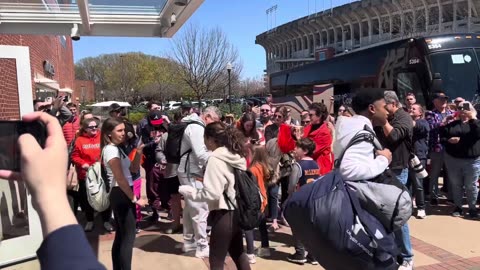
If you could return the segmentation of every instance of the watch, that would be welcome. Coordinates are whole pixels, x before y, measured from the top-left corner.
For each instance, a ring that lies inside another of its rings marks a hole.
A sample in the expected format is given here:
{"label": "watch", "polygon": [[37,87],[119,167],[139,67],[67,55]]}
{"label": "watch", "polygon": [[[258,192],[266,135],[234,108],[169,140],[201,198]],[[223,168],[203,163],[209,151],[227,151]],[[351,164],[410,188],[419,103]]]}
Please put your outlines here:
{"label": "watch", "polygon": [[135,204],[137,201],[138,201],[136,196],[133,197],[135,198],[130,201]]}

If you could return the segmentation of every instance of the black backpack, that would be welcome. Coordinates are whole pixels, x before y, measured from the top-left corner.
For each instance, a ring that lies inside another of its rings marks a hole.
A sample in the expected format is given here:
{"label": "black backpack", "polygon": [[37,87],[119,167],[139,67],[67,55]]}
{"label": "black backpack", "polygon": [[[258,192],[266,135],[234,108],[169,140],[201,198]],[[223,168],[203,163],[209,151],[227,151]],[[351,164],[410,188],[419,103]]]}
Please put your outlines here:
{"label": "black backpack", "polygon": [[239,225],[244,230],[251,230],[258,227],[263,217],[263,213],[261,211],[261,204],[262,204],[260,192],[256,178],[250,171],[246,170],[246,171],[234,168],[235,182],[234,186],[236,194],[235,196],[237,207],[235,207],[230,199],[225,192],[223,194],[226,202],[230,210],[230,206],[234,208],[239,219]]}
{"label": "black backpack", "polygon": [[167,162],[171,164],[179,164],[181,159],[184,155],[189,154],[192,150],[190,149],[183,153],[181,153],[181,148],[183,136],[184,132],[188,125],[192,124],[196,124],[205,127],[201,123],[193,121],[189,122],[182,122],[178,124],[170,124],[168,131],[167,141],[166,141],[164,153],[166,157]]}

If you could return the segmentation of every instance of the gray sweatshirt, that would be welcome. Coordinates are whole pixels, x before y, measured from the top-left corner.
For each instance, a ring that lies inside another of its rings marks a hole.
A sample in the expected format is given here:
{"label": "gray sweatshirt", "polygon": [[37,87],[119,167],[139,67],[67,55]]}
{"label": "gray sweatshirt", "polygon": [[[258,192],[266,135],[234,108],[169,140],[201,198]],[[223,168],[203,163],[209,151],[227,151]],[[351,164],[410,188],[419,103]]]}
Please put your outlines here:
{"label": "gray sweatshirt", "polygon": [[[196,114],[192,114],[182,119],[182,122],[187,122],[194,121],[200,124],[191,124],[187,126],[183,135],[181,149],[181,153],[184,153],[191,149],[191,153],[184,155],[180,161],[179,165],[178,170],[179,175],[187,176],[190,178],[203,176],[203,168],[206,164],[210,155],[210,153],[207,149],[204,142],[204,129],[205,124],[200,117]],[[182,184],[190,184],[182,182]]]}

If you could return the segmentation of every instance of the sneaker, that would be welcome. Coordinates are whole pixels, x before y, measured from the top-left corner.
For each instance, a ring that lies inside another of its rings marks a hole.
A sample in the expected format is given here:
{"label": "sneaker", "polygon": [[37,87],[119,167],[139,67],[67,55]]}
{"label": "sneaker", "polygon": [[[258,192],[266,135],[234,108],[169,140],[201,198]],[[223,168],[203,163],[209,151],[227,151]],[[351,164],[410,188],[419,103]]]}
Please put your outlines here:
{"label": "sneaker", "polygon": [[176,234],[182,232],[183,229],[181,225],[177,225],[179,226],[175,226],[166,230],[165,233],[168,234]]}
{"label": "sneaker", "polygon": [[255,264],[256,262],[256,258],[255,254],[247,254],[248,260],[250,264]]}
{"label": "sneaker", "polygon": [[269,257],[271,256],[271,252],[270,248],[266,247],[262,247],[257,250],[257,256],[262,258]]}
{"label": "sneaker", "polygon": [[90,232],[93,231],[94,223],[95,222],[87,222],[84,228],[85,233],[86,232]]}
{"label": "sneaker", "polygon": [[209,256],[209,247],[208,245],[206,246],[197,246],[196,253],[195,252],[195,257],[200,258],[208,258]]}
{"label": "sneaker", "polygon": [[140,227],[137,223],[136,228],[136,234],[140,233],[141,231]]}
{"label": "sneaker", "polygon": [[451,215],[454,217],[460,217],[462,216],[462,212],[463,212],[461,208],[457,207],[456,207],[454,211],[453,211]]}
{"label": "sneaker", "polygon": [[197,244],[193,242],[193,243],[188,242],[184,242],[183,246],[182,247],[182,251],[185,253],[192,251],[197,250]]}
{"label": "sneaker", "polygon": [[309,253],[306,257],[307,262],[308,262],[313,265],[317,265],[319,264],[317,260]]}
{"label": "sneaker", "polygon": [[479,215],[477,210],[469,210],[469,213],[468,218],[471,219],[477,220],[480,219]]}
{"label": "sneaker", "polygon": [[421,219],[425,219],[426,217],[426,213],[424,209],[418,209],[417,212],[417,218]]}
{"label": "sneaker", "polygon": [[104,229],[108,232],[113,232],[114,230],[114,229],[110,222],[104,222],[103,227],[104,225]]}
{"label": "sneaker", "polygon": [[405,259],[398,269],[399,270],[412,270],[413,268],[413,261],[407,261]]}
{"label": "sneaker", "polygon": [[293,254],[288,256],[287,259],[288,261],[301,265],[305,265],[303,264],[307,262],[306,256],[296,253]]}

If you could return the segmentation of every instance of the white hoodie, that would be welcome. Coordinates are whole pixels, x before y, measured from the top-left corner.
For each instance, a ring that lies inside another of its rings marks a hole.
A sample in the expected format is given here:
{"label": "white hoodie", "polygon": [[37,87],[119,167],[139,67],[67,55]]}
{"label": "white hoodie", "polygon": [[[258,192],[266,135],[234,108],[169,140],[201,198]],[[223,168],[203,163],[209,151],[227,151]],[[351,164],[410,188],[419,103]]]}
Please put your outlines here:
{"label": "white hoodie", "polygon": [[233,154],[225,147],[218,147],[211,155],[208,161],[203,181],[203,189],[197,189],[193,192],[192,197],[194,201],[200,201],[207,202],[210,211],[220,209],[233,210],[233,208],[227,204],[223,195],[224,191],[226,191],[226,193],[231,202],[236,206],[234,183],[235,183],[234,172],[233,167],[242,170],[246,170],[246,159],[237,154]]}
{"label": "white hoodie", "polygon": [[[200,177],[204,174],[202,169],[205,165],[211,153],[207,149],[204,142],[204,129],[205,124],[199,116],[194,113],[182,119],[182,122],[196,122],[200,124],[192,124],[188,125],[183,134],[181,149],[181,153],[185,153],[186,151],[191,150],[190,154],[186,154],[181,158],[178,170],[179,175],[188,176],[189,178]],[[193,182],[181,182],[182,185],[193,185]],[[188,161],[186,160],[188,155]]]}

